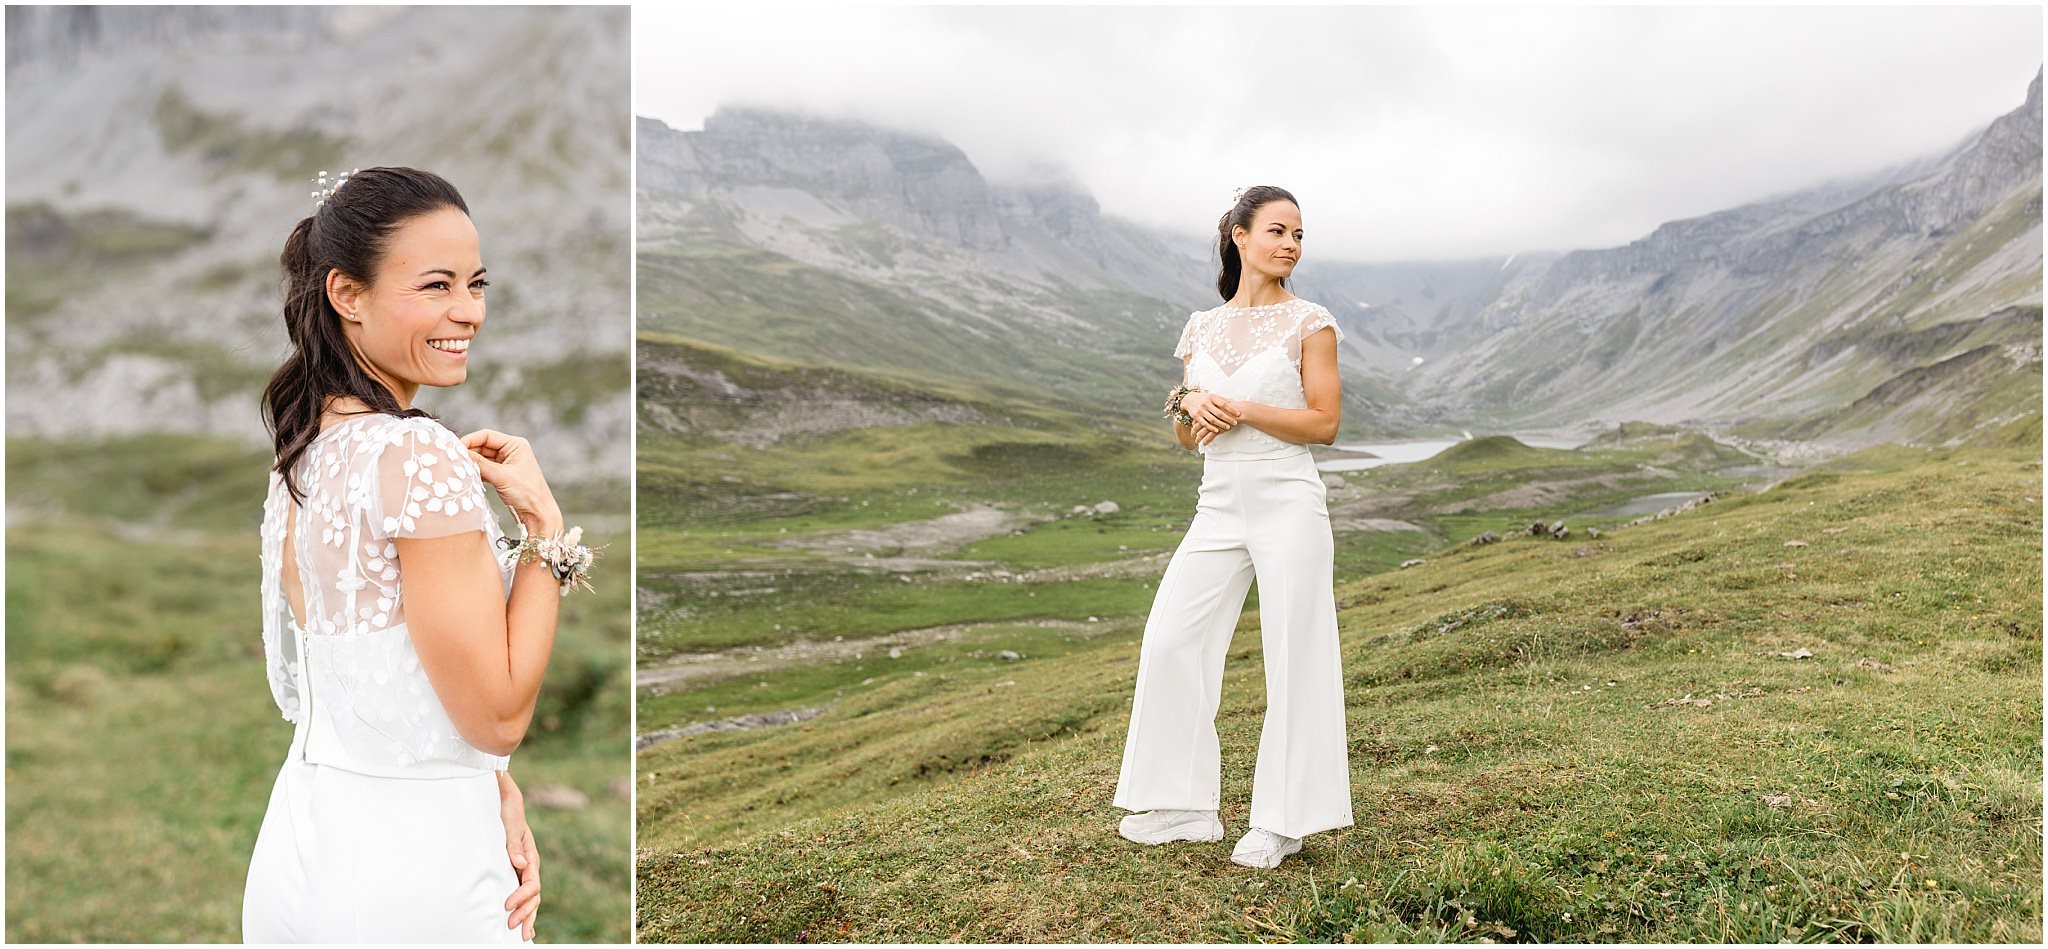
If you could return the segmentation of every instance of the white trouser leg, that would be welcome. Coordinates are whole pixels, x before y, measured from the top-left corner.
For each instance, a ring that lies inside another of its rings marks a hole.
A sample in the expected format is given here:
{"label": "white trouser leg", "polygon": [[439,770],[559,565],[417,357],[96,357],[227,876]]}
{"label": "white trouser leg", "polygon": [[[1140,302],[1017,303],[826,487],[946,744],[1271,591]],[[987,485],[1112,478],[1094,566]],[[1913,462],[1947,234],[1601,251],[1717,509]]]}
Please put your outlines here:
{"label": "white trouser leg", "polygon": [[1273,468],[1260,476],[1253,508],[1257,513],[1248,543],[1259,587],[1263,661],[1268,700],[1253,783],[1250,825],[1293,838],[1353,824],[1341,660],[1333,584],[1333,541],[1325,503],[1326,491],[1310,458],[1266,462]]}
{"label": "white trouser leg", "polygon": [[1215,726],[1224,662],[1253,574],[1251,559],[1237,529],[1243,522],[1242,509],[1233,503],[1237,492],[1228,479],[1205,475],[1198,513],[1161,580],[1143,638],[1129,731],[1114,806],[1136,811],[1170,809],[1217,810],[1220,798],[1220,750]]}
{"label": "white trouser leg", "polygon": [[1198,513],[1161,582],[1144,635],[1130,727],[1114,805],[1131,810],[1216,810],[1220,799],[1220,753],[1215,728],[1224,660],[1254,572],[1260,586],[1262,638],[1268,702],[1254,782],[1250,825],[1295,838],[1352,824],[1341,673],[1332,576],[1333,547],[1322,484],[1310,458],[1305,455],[1275,460],[1208,463]]}

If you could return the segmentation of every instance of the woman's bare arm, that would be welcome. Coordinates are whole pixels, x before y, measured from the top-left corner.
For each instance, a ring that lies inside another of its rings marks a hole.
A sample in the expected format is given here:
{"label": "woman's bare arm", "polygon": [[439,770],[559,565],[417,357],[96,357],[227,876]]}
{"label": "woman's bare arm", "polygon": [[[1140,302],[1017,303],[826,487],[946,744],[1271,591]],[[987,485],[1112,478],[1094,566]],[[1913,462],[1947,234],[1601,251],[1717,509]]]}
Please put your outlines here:
{"label": "woman's bare arm", "polygon": [[556,631],[560,587],[543,563],[518,566],[509,598],[503,591],[500,574],[484,534],[474,531],[439,538],[395,540],[405,580],[401,595],[406,619],[421,665],[458,730],[469,743],[490,754],[508,755],[519,745],[529,726]]}
{"label": "woman's bare arm", "polygon": [[[555,636],[560,597],[559,583],[543,562],[517,566],[509,596],[505,593],[494,554],[481,530],[439,537],[394,539],[405,580],[401,594],[406,619],[421,665],[459,732],[473,745],[490,754],[509,755],[521,742],[530,724]],[[490,482],[529,533],[550,535],[563,530],[562,517],[526,441],[486,430],[463,438],[485,480]]]}

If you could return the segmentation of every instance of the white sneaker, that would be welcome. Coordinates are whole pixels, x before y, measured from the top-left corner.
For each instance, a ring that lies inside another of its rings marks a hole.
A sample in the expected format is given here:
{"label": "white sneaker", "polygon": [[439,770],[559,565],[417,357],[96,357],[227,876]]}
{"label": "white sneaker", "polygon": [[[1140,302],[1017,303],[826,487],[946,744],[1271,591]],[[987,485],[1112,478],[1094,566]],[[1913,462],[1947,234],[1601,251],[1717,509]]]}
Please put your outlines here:
{"label": "white sneaker", "polygon": [[1232,854],[1232,862],[1243,866],[1260,869],[1272,869],[1278,867],[1285,857],[1301,850],[1303,841],[1299,838],[1286,837],[1260,828],[1252,828],[1236,845]]}
{"label": "white sneaker", "polygon": [[1143,844],[1154,845],[1177,841],[1197,841],[1210,842],[1222,840],[1224,829],[1215,811],[1177,810],[1156,810],[1127,816],[1119,824],[1119,834],[1126,839]]}

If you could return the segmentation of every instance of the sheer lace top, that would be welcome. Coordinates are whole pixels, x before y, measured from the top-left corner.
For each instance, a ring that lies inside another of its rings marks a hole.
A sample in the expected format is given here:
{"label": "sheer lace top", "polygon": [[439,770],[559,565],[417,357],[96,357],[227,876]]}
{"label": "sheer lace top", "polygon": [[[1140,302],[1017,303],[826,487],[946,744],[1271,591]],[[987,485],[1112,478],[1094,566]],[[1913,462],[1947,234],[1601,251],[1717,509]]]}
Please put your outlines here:
{"label": "sheer lace top", "polygon": [[[1253,307],[1222,306],[1190,315],[1174,354],[1186,360],[1186,382],[1227,398],[1289,408],[1307,408],[1301,377],[1302,340],[1327,327],[1342,341],[1343,336],[1327,308],[1298,298],[1278,304]],[[1305,446],[1281,440],[1247,425],[1240,425],[1201,448],[1207,456],[1223,458],[1274,458],[1307,450]]]}
{"label": "sheer lace top", "polygon": [[[485,754],[462,741],[422,671],[405,625],[402,597],[404,574],[395,539],[431,538],[481,530],[496,555],[502,533],[486,500],[478,468],[454,433],[431,418],[364,415],[334,423],[316,437],[292,472],[305,496],[295,504],[279,474],[272,472],[262,528],[264,642],[270,689],[285,719],[297,722],[309,708],[331,735],[308,740],[309,757],[339,758],[342,764],[395,767],[422,761],[444,761],[485,768],[502,767],[506,758]],[[302,599],[304,626],[295,619],[282,582],[283,548],[289,533]],[[513,562],[501,556],[500,572],[509,586]]]}

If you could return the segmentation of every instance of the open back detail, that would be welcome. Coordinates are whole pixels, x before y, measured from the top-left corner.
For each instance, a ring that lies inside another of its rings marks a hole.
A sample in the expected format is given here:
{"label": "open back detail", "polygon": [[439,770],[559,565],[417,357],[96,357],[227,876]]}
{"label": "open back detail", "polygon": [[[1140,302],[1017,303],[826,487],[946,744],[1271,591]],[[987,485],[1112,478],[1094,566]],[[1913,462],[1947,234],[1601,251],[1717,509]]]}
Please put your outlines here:
{"label": "open back detail", "polygon": [[[281,475],[272,472],[262,526],[263,637],[270,687],[282,715],[293,722],[309,714],[300,751],[304,759],[370,774],[433,776],[444,771],[500,770],[510,758],[482,753],[461,738],[421,667],[405,624],[402,599],[403,573],[395,541],[482,531],[495,552],[502,533],[489,506],[477,467],[455,434],[431,418],[364,415],[334,423],[314,440],[292,473],[305,497],[295,504]],[[282,574],[288,559],[296,571],[305,625],[297,623]],[[508,590],[514,565],[508,556],[499,563]]]}
{"label": "open back detail", "polygon": [[[1343,336],[1327,308],[1299,298],[1278,304],[1254,307],[1222,306],[1190,315],[1174,354],[1187,361],[1186,382],[1226,398],[1294,409],[1307,407],[1301,376],[1302,342],[1312,334],[1328,327],[1341,343]],[[1267,458],[1307,452],[1307,447],[1284,441],[1245,424],[1224,433],[1200,450],[1213,457]]]}

